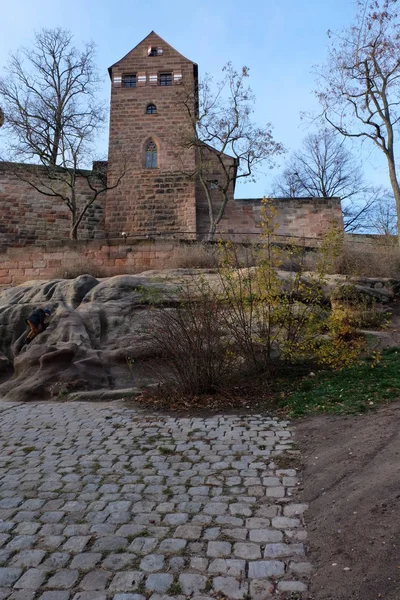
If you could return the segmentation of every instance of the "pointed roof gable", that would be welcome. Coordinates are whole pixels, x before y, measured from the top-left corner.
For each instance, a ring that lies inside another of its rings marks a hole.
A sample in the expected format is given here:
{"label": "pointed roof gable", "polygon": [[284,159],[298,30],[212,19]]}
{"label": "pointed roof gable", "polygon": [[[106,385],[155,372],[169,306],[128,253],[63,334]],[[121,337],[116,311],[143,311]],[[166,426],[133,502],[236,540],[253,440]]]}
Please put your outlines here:
{"label": "pointed roof gable", "polygon": [[184,56],[175,49],[156,33],[153,30],[131,50],[124,56],[119,60],[109,67],[108,71],[111,78],[112,69],[123,61],[133,56],[138,52],[140,47],[146,46],[150,43],[153,45],[158,45],[164,48],[168,48],[172,53],[179,56],[185,61],[191,63],[195,67],[197,67],[197,63],[194,62]]}

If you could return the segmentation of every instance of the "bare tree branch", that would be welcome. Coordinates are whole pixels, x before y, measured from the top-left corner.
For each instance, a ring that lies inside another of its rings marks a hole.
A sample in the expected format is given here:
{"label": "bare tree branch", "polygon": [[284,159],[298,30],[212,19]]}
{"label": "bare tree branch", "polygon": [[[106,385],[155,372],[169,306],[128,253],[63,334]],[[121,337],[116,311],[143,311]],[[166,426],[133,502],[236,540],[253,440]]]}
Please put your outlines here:
{"label": "bare tree branch", "polygon": [[322,113],[328,123],[343,136],[368,140],[374,143],[386,157],[390,182],[396,204],[397,219],[400,220],[400,189],[395,154],[400,118],[400,18],[397,6],[397,0],[357,0],[358,10],[354,24],[339,33],[328,32],[332,40],[327,64],[318,73],[319,86],[316,94],[322,107]]}
{"label": "bare tree branch", "polygon": [[369,212],[367,221],[364,225],[363,229],[368,232],[388,236],[397,235],[397,224],[396,205],[394,197],[390,190],[382,188],[378,188],[375,198],[375,200]]}
{"label": "bare tree branch", "polygon": [[181,132],[182,146],[186,148],[196,148],[196,166],[190,176],[199,182],[207,201],[209,218],[209,235],[214,234],[225,213],[226,206],[233,193],[236,181],[242,178],[252,181],[256,179],[258,169],[266,164],[271,168],[275,156],[284,152],[283,146],[273,139],[271,126],[268,122],[265,127],[257,127],[250,119],[255,99],[253,93],[246,83],[250,71],[245,67],[238,73],[230,62],[223,69],[223,79],[215,85],[207,74],[198,88],[199,98],[199,108],[197,112],[193,90],[182,89],[182,100],[189,118],[190,128]]}
{"label": "bare tree branch", "polygon": [[[11,55],[7,70],[7,76],[0,80],[0,98],[5,114],[5,129],[8,136],[8,150],[10,161],[39,161],[41,169],[16,169],[22,180],[42,194],[59,200],[65,204],[71,213],[70,236],[76,240],[78,228],[85,214],[94,201],[108,189],[106,177],[82,168],[92,163],[91,152],[95,136],[104,124],[106,115],[105,106],[95,100],[100,80],[95,65],[95,46],[87,43],[81,51],[73,45],[73,37],[67,30],[58,29],[43,29],[36,34],[33,48],[23,48]],[[89,194],[83,199],[79,198],[78,188],[81,184],[85,180]],[[116,179],[118,185],[126,169],[124,165]]]}
{"label": "bare tree branch", "polygon": [[344,146],[344,140],[339,138],[335,131],[324,128],[315,133],[309,134],[303,141],[301,149],[291,155],[281,175],[276,178],[272,190],[272,195],[280,197],[320,197],[325,198],[340,197],[342,201],[342,208],[345,232],[353,232],[365,228],[365,222],[381,190],[365,184],[363,177],[361,166]]}

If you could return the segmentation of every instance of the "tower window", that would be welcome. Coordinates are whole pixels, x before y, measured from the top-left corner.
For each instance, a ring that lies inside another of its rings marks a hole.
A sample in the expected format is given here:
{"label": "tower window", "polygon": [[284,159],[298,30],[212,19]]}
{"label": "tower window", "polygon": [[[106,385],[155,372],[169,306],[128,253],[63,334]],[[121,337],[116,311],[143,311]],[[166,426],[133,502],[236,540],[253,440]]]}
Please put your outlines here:
{"label": "tower window", "polygon": [[163,54],[163,50],[161,47],[157,47],[149,46],[148,49],[148,56],[158,56]]}
{"label": "tower window", "polygon": [[132,87],[136,87],[137,83],[137,78],[136,74],[128,74],[123,76],[123,87],[127,87],[131,88]]}
{"label": "tower window", "polygon": [[153,168],[157,168],[158,166],[158,152],[157,147],[153,140],[150,140],[147,144],[145,150],[145,167],[150,169]]}
{"label": "tower window", "polygon": [[146,108],[146,114],[156,114],[157,112],[157,108],[155,104],[148,104]]}
{"label": "tower window", "polygon": [[159,82],[160,86],[172,86],[172,73],[161,73],[159,76]]}

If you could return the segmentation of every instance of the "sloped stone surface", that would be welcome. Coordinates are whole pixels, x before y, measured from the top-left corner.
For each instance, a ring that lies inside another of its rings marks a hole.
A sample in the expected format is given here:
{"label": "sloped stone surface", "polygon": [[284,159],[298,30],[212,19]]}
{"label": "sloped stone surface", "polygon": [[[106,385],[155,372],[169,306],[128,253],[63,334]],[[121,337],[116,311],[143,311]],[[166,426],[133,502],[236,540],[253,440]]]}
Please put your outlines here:
{"label": "sloped stone surface", "polygon": [[[117,276],[100,282],[89,275],[84,275],[73,280],[56,280],[49,282],[29,282],[0,292],[0,373],[14,369],[13,375],[0,385],[0,397],[20,401],[41,399],[75,390],[108,389],[121,385],[127,387],[128,368],[127,357],[137,359],[149,353],[146,338],[152,319],[149,303],[165,297],[165,291],[173,287],[166,283],[153,283],[149,278],[130,276]],[[52,310],[52,315],[48,328],[27,346],[23,345],[27,331],[26,318],[34,308],[49,306]],[[118,382],[122,366],[124,373],[123,382]]]}
{"label": "sloped stone surface", "polygon": [[[153,321],[152,305],[163,302],[173,306],[178,299],[177,284],[183,281],[191,285],[194,295],[198,290],[195,281],[197,276],[206,277],[212,287],[218,287],[218,272],[206,270],[180,269],[160,272],[150,271],[135,275],[120,275],[99,281],[90,275],[83,275],[73,280],[31,281],[12,288],[0,289],[0,397],[16,401],[36,400],[63,395],[67,392],[136,387],[141,384],[151,382],[152,377],[145,373],[144,361],[150,360],[154,352],[149,342],[149,334]],[[385,303],[394,299],[400,287],[400,282],[381,279],[349,279],[334,275],[327,278],[324,294],[327,301],[333,288],[339,285],[353,283],[363,292]],[[23,345],[27,331],[26,318],[34,308],[48,306],[53,310],[49,327],[28,346]],[[293,274],[281,270],[278,275],[287,285]],[[134,370],[128,366],[134,359]]]}

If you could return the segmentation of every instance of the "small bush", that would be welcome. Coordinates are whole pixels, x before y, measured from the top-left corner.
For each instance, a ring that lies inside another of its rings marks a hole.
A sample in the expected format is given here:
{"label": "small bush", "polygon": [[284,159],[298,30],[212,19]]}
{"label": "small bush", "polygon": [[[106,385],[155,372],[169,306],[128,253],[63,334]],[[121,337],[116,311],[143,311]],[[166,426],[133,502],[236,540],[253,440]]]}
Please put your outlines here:
{"label": "small bush", "polygon": [[360,291],[353,285],[346,284],[338,287],[334,290],[331,295],[331,299],[332,303],[349,306],[359,306],[360,303],[364,303],[368,305],[371,305],[373,301],[372,297],[369,296]]}
{"label": "small bush", "polygon": [[341,310],[333,311],[329,316],[326,322],[327,335],[322,336],[315,340],[315,349],[314,351],[317,362],[321,365],[336,370],[351,366],[356,361],[360,355],[362,350],[365,346],[365,338],[358,331],[353,319],[353,315]]}
{"label": "small bush", "polygon": [[169,262],[169,268],[173,269],[180,268],[214,268],[217,262],[217,258],[215,248],[212,244],[198,243],[191,244],[187,244],[178,246],[173,249]]}
{"label": "small bush", "polygon": [[[221,245],[221,254],[219,274],[224,297],[229,309],[226,326],[235,343],[236,348],[246,363],[256,372],[269,372],[273,364],[278,360],[294,363],[300,360],[316,358],[317,341],[322,335],[328,315],[322,306],[324,302],[323,291],[324,278],[337,251],[340,241],[338,233],[335,228],[327,234],[314,258],[316,267],[315,273],[304,276],[309,264],[304,246],[285,248],[276,244],[275,227],[276,210],[269,201],[264,200],[261,213],[262,221],[263,243],[258,249],[247,249],[249,267],[241,269],[241,258],[235,245],[227,243]],[[289,262],[295,266],[285,278],[278,274],[278,269]]]}
{"label": "small bush", "polygon": [[359,328],[384,327],[390,319],[390,313],[379,311],[377,308],[375,299],[359,290],[353,285],[342,285],[335,289],[331,295],[332,316],[339,321],[352,327]]}
{"label": "small bush", "polygon": [[[201,395],[213,393],[241,376],[261,376],[269,382],[277,366],[284,364],[293,366],[307,361],[338,369],[353,363],[361,352],[363,341],[354,324],[350,323],[340,314],[330,315],[323,292],[326,276],[339,252],[343,235],[334,227],[327,234],[314,254],[315,268],[313,273],[305,273],[308,266],[307,255],[304,248],[283,248],[276,243],[274,216],[275,208],[265,199],[262,211],[263,243],[256,245],[239,245],[224,241],[219,242],[216,276],[208,280],[196,274],[178,288],[171,301],[155,308],[154,328],[150,335],[152,347],[157,346],[159,354],[171,375],[173,386],[178,393],[192,399]],[[297,267],[286,274],[279,271],[283,263],[288,261]]]}
{"label": "small bush", "polygon": [[151,346],[156,345],[159,355],[170,374],[169,383],[173,383],[177,392],[188,397],[193,397],[214,392],[231,377],[236,359],[234,350],[225,330],[223,314],[226,309],[224,305],[206,282],[201,278],[187,285],[183,284],[179,290],[180,300],[176,307],[162,307],[154,309],[154,325],[149,337]]}

